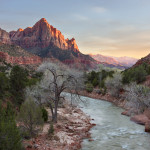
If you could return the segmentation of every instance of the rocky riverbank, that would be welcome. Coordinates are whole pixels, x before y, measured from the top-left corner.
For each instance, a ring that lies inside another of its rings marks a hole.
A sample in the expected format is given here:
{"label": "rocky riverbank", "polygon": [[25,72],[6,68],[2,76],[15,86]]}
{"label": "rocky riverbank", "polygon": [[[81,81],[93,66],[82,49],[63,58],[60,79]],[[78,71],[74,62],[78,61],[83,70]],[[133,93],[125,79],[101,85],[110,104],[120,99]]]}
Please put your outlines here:
{"label": "rocky riverbank", "polygon": [[[91,120],[90,117],[83,113],[79,108],[74,108],[67,107],[63,108],[60,108],[58,111],[58,120],[57,124],[54,124],[54,135],[52,136],[48,135],[48,131],[49,129],[50,123],[48,123],[44,124],[43,130],[37,137],[33,139],[28,141],[24,141],[24,144],[26,148],[26,150],[77,150],[81,148],[81,144],[83,139],[85,138],[89,138],[89,141],[93,141],[91,140],[89,130],[95,125],[90,123]],[[47,109],[49,113],[50,116],[50,110],[48,109]]]}
{"label": "rocky riverbank", "polygon": [[145,132],[150,132],[150,109],[146,109],[143,113],[134,115],[132,114],[130,108],[129,109],[126,105],[126,101],[122,99],[116,98],[112,96],[107,93],[105,95],[99,94],[95,92],[89,93],[86,91],[80,91],[79,95],[80,93],[80,95],[92,98],[99,99],[111,102],[116,105],[125,109],[125,111],[120,114],[124,115],[129,116],[131,121],[133,121],[138,124],[144,125],[145,127]]}

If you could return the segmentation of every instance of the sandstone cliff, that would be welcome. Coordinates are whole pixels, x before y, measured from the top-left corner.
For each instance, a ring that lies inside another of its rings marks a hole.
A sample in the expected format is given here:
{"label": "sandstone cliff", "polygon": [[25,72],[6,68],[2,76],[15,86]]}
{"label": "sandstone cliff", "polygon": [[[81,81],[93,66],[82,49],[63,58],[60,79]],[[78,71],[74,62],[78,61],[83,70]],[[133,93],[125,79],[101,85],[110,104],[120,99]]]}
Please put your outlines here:
{"label": "sandstone cliff", "polygon": [[7,33],[4,29],[3,31],[0,27],[0,42],[5,43],[11,44],[11,39],[10,41],[9,33]]}
{"label": "sandstone cliff", "polygon": [[[70,39],[65,39],[61,32],[55,28],[46,21],[47,20],[43,18],[37,22],[33,27],[27,27],[26,29],[22,29],[20,28],[16,31],[12,31],[8,33],[7,32],[3,30],[3,36],[0,36],[0,42],[4,43],[17,45],[29,52],[38,56],[42,58],[52,60],[54,59],[62,62],[69,65],[74,65],[78,67],[79,68],[86,68],[95,67],[97,63],[93,58],[88,55],[85,55],[80,52],[78,47],[74,38]],[[24,56],[24,54],[21,55]],[[16,62],[18,62],[17,59]],[[5,32],[5,37],[4,35]],[[8,43],[6,42],[9,41]]]}
{"label": "sandstone cliff", "polygon": [[19,29],[16,31],[14,31],[10,32],[10,37],[12,42],[22,47],[23,48],[27,49],[36,48],[45,48],[49,46],[55,46],[63,50],[69,50],[67,49],[74,50],[79,50],[74,38],[70,40],[69,39],[65,39],[61,32],[48,23],[45,18],[43,18],[37,22],[33,27],[29,27],[25,29]]}
{"label": "sandstone cliff", "polygon": [[0,43],[0,59],[6,61],[8,63],[14,64],[25,65],[37,65],[41,63],[42,61],[43,60],[39,57],[35,55],[29,53],[22,49],[21,47],[13,45],[4,44]]}

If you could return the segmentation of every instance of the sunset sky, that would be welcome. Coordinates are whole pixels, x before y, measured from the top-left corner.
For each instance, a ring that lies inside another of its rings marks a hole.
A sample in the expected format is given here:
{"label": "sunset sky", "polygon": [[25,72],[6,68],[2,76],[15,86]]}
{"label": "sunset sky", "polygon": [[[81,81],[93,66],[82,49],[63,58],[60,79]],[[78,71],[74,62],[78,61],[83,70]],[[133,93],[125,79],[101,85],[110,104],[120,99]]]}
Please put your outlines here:
{"label": "sunset sky", "polygon": [[7,31],[16,30],[19,28],[25,28],[29,26],[33,26],[36,22],[42,18],[46,18],[48,22],[62,32],[65,38],[75,38],[81,52],[85,53],[100,54],[112,56],[127,56],[139,58],[146,56],[150,51],[150,0],[0,0],[0,28],[1,28]]}

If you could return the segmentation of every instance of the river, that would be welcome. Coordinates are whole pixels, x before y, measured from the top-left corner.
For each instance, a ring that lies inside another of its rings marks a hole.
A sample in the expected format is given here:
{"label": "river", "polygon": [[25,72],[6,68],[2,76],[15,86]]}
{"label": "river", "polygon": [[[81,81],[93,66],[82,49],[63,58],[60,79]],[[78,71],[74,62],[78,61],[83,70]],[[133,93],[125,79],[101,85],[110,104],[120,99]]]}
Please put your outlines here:
{"label": "river", "polygon": [[81,97],[81,99],[86,100],[86,104],[81,103],[80,106],[83,111],[93,119],[95,119],[91,122],[96,124],[97,125],[90,130],[90,131],[92,138],[94,141],[91,142],[87,139],[84,140],[82,144],[82,149],[80,150],[150,150],[150,134],[144,132],[144,126],[140,125],[137,124],[131,121],[129,117],[121,115],[122,109],[109,102],[85,97]]}
{"label": "river", "polygon": [[[81,103],[80,101],[79,105],[80,109],[88,115],[93,119],[92,123],[96,124],[97,125],[90,130],[90,131],[93,141],[89,141],[88,139],[84,139],[82,145],[82,149],[80,150],[150,150],[150,134],[144,132],[144,126],[140,125],[137,124],[131,121],[129,117],[121,115],[121,114],[124,110],[120,108],[109,102],[90,98],[81,96],[81,99],[86,102],[85,103]],[[66,97],[68,97],[68,94],[66,94]]]}

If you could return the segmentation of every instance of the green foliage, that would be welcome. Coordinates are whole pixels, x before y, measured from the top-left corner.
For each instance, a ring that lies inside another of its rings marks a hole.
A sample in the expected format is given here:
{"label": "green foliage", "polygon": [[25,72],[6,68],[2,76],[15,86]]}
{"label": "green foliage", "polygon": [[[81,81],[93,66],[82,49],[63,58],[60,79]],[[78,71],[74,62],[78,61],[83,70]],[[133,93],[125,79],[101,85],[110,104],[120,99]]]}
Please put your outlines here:
{"label": "green foliage", "polygon": [[2,100],[5,96],[5,95],[9,88],[9,80],[6,76],[5,73],[1,73],[0,71],[0,98],[2,98]]}
{"label": "green foliage", "polygon": [[28,80],[27,75],[28,77],[28,71],[24,69],[19,66],[14,66],[11,71],[10,76],[10,92],[11,92],[14,103],[18,105],[21,105],[24,100],[24,93],[23,91],[24,89],[27,85]]}
{"label": "green foliage", "polygon": [[51,121],[50,126],[48,131],[48,135],[52,136],[54,134],[54,130],[53,123]]}
{"label": "green foliage", "polygon": [[16,125],[15,119],[12,107],[10,104],[7,104],[7,108],[3,108],[2,104],[1,103],[0,101],[0,150],[21,150],[22,148],[21,141],[21,137],[18,129]]}
{"label": "green foliage", "polygon": [[35,78],[28,79],[28,82],[26,84],[26,85],[31,87],[31,86],[36,84],[39,80]]}
{"label": "green foliage", "polygon": [[112,70],[106,70],[102,69],[98,72],[93,71],[87,74],[86,76],[87,80],[86,85],[87,83],[86,87],[87,91],[91,92],[92,91],[94,90],[92,89],[91,86],[92,83],[93,87],[99,86],[99,88],[105,88],[105,79],[108,77],[112,77],[115,72]]}
{"label": "green foliage", "polygon": [[95,77],[92,83],[95,88],[98,84],[98,79],[96,78]]}
{"label": "green foliage", "polygon": [[31,86],[34,85],[42,79],[43,73],[41,72],[36,72],[32,74],[30,79],[28,79],[27,86]]}
{"label": "green foliage", "polygon": [[18,116],[18,119],[21,123],[22,121],[23,126],[26,130],[26,133],[27,131],[32,138],[38,131],[39,130],[40,130],[43,124],[42,112],[40,107],[31,99],[30,98],[26,100],[21,106],[20,112]]}
{"label": "green foliage", "polygon": [[86,86],[86,91],[88,92],[92,92],[93,90],[93,85],[89,83],[87,83]]}
{"label": "green foliage", "polygon": [[43,75],[43,73],[41,72],[37,72],[33,74],[32,77],[32,78],[41,79]]}
{"label": "green foliage", "polygon": [[47,111],[43,106],[42,111],[42,117],[45,123],[46,122],[48,121],[48,112]]}
{"label": "green foliage", "polygon": [[150,66],[146,65],[147,64],[142,64],[142,65],[129,69],[124,71],[123,73],[123,77],[122,81],[124,84],[128,84],[132,82],[140,83],[144,81],[145,81],[146,77],[150,72]]}
{"label": "green foliage", "polygon": [[100,89],[101,88],[104,88],[105,86],[105,81],[103,79],[99,84]]}
{"label": "green foliage", "polygon": [[104,88],[100,88],[100,93],[103,95],[105,95],[107,91],[107,88],[105,86]]}
{"label": "green foliage", "polygon": [[[12,98],[11,99],[14,105],[16,105],[20,106],[24,100],[24,94],[25,94],[24,90],[27,86],[31,86],[34,85],[41,80],[43,73],[35,72],[29,75],[29,74],[28,70],[25,69],[20,66],[13,66],[13,67],[6,63],[6,67],[7,73],[6,71],[2,69],[3,71],[0,70],[0,99],[5,100],[6,98],[8,99]],[[9,69],[7,68],[13,68],[11,69],[7,70]],[[11,71],[9,74],[9,70]],[[2,68],[4,67],[3,65]],[[1,66],[0,68],[1,70]]]}

